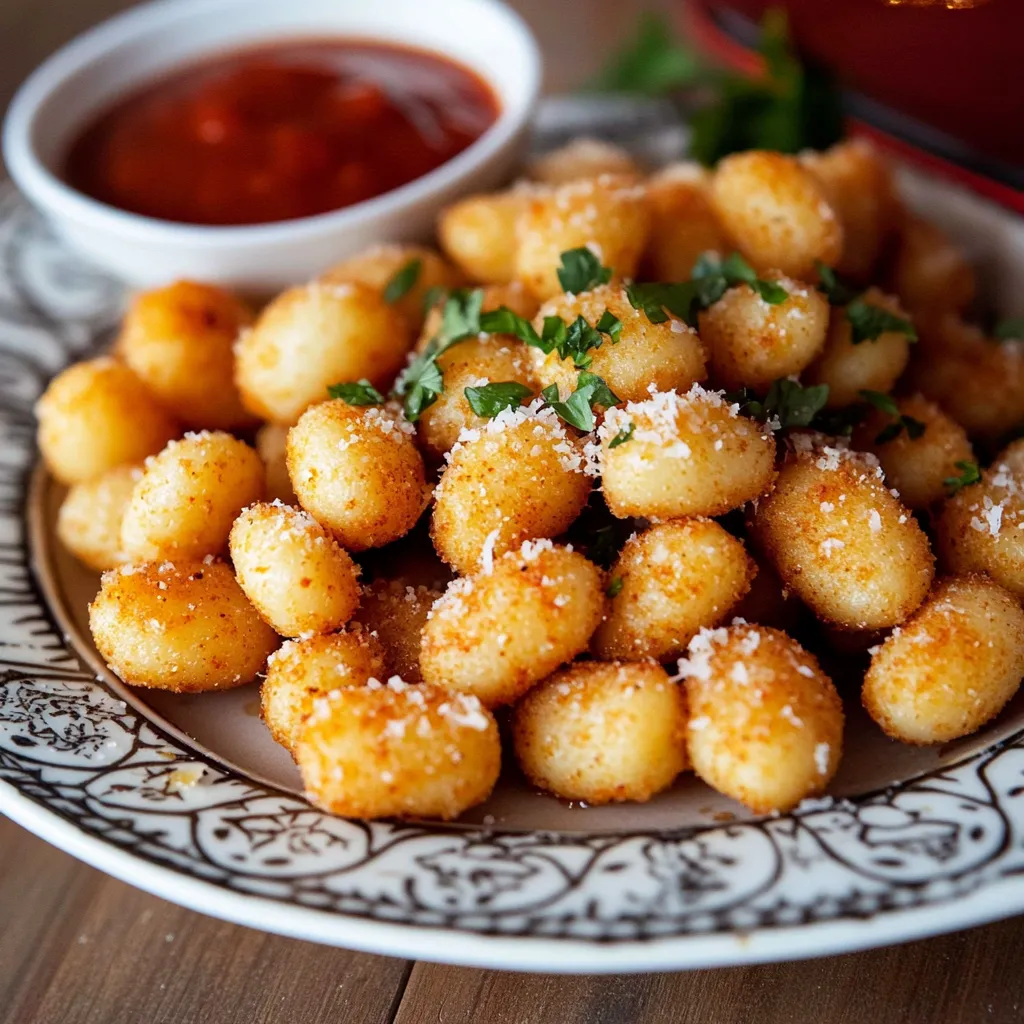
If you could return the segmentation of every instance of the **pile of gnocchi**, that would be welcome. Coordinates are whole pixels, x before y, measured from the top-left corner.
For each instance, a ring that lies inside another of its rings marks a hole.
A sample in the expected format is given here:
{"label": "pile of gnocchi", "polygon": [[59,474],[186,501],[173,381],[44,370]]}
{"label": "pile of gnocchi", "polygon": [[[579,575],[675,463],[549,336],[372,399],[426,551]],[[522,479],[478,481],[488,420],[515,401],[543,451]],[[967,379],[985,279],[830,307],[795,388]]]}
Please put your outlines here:
{"label": "pile of gnocchi", "polygon": [[862,140],[794,157],[756,150],[727,156],[712,171],[682,163],[648,175],[622,150],[583,140],[538,160],[509,191],[463,198],[440,215],[437,248],[382,244],[275,298],[258,311],[222,288],[187,281],[135,295],[111,352],[60,372],[38,402],[39,447],[53,477],[68,487],[56,528],[65,547],[102,577],[89,617],[96,648],[124,683],[191,694],[260,682],[263,721],[298,764],[309,800],[339,815],[453,818],[489,796],[508,753],[533,787],[581,804],[648,800],[688,771],[758,813],[784,811],[825,790],[842,760],[844,715],[836,668],[886,735],[909,744],[943,743],[977,731],[1007,704],[1024,675],[1024,444],[1024,343],[1011,324],[989,332],[965,319],[975,298],[974,273],[949,238],[902,206],[886,163]]}

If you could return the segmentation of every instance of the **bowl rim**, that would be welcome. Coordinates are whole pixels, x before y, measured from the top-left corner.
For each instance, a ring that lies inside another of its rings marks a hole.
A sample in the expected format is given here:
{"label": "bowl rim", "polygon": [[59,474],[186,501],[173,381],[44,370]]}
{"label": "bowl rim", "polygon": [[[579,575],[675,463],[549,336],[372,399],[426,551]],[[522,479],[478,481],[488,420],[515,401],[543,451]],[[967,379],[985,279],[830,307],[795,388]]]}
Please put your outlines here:
{"label": "bowl rim", "polygon": [[[38,155],[33,138],[41,108],[67,80],[93,63],[104,59],[127,43],[148,37],[174,21],[205,16],[212,10],[252,5],[253,0],[153,0],[108,18],[77,36],[44,60],[19,86],[3,120],[2,155],[12,179],[30,200],[52,215],[72,220],[82,226],[117,233],[126,238],[149,242],[158,241],[212,249],[295,240],[297,236],[318,237],[372,222],[375,218],[409,209],[454,186],[493,159],[527,127],[540,94],[542,71],[539,47],[530,28],[516,11],[497,0],[472,0],[472,4],[503,23],[501,28],[515,33],[523,49],[521,93],[509,97],[483,67],[471,69],[487,83],[499,101],[499,114],[489,128],[463,151],[431,171],[399,187],[347,207],[310,216],[260,224],[221,226],[183,223],[136,214],[95,199],[67,185]],[[458,56],[435,45],[408,40],[402,43],[464,64]],[[356,31],[351,38],[374,41],[384,38]],[[257,41],[242,34],[236,43],[239,48]],[[165,70],[188,63],[188,56]]]}

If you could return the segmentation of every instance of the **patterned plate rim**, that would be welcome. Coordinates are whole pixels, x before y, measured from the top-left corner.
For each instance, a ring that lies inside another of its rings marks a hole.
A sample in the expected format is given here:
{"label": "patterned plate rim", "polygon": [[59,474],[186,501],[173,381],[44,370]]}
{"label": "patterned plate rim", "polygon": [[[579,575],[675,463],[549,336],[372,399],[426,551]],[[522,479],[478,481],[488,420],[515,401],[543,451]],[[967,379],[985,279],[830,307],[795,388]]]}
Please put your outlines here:
{"label": "patterned plate rim", "polygon": [[7,185],[0,192],[0,675],[0,810],[46,840],[118,878],[193,909],[265,930],[384,954],[465,964],[549,971],[615,971],[668,969],[825,955],[965,927],[1024,910],[1024,731],[955,765],[858,799],[807,804],[790,816],[668,832],[621,834],[510,833],[349,821],[324,815],[302,800],[209,762],[140,716],[84,665],[60,633],[34,579],[25,521],[27,482],[35,456],[31,408],[48,377],[68,361],[94,349],[113,324],[121,300],[120,287],[76,260]]}

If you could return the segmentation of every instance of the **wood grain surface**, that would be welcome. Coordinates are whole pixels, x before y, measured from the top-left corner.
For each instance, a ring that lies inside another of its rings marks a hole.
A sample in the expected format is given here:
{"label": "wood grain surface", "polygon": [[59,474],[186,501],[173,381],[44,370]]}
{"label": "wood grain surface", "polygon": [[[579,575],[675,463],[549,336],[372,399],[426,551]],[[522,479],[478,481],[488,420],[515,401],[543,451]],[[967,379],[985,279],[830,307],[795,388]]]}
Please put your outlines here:
{"label": "wood grain surface", "polygon": [[[137,891],[72,859],[0,818],[0,1024],[377,1024],[714,1024],[1000,1024],[1024,1019],[1024,973],[1020,968],[1024,918],[900,947],[800,963],[658,975],[570,978],[441,967],[343,951],[264,934],[207,918]],[[593,73],[645,4],[635,0],[518,0],[514,3],[534,26],[547,55],[547,86],[564,89]],[[52,49],[93,22],[131,4],[131,0],[0,0],[0,107],[5,106],[18,81]]]}

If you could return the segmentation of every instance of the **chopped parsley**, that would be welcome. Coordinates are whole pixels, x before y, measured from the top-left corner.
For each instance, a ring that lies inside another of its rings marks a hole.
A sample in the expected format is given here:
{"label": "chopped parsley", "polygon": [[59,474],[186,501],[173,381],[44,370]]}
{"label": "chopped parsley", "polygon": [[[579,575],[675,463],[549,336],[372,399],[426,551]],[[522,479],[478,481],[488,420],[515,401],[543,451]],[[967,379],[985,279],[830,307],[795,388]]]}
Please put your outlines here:
{"label": "chopped parsley", "polygon": [[539,393],[546,404],[550,405],[559,400],[559,389],[557,384],[550,384]]}
{"label": "chopped parsley", "polygon": [[596,422],[593,410],[594,405],[610,407],[618,404],[620,400],[610,389],[602,378],[592,373],[585,371],[579,374],[576,390],[563,402],[545,399],[560,418],[582,432],[587,433],[593,430]]}
{"label": "chopped parsley", "polygon": [[422,311],[425,316],[438,303],[441,298],[447,295],[448,289],[441,285],[433,285],[428,289],[424,295],[422,306]]}
{"label": "chopped parsley", "polygon": [[442,324],[438,333],[397,378],[394,390],[395,395],[403,399],[403,406],[409,422],[415,422],[426,408],[433,404],[443,391],[443,377],[436,358],[457,342],[481,333],[481,308],[483,300],[483,289],[455,289],[448,294],[442,312]]}
{"label": "chopped parsley", "polygon": [[557,271],[558,280],[565,292],[575,294],[588,291],[599,285],[608,283],[612,275],[612,269],[603,266],[597,256],[587,246],[562,252],[561,257],[561,265]]}
{"label": "chopped parsley", "polygon": [[606,593],[609,598],[615,598],[622,592],[624,585],[623,577],[619,576],[613,578],[609,583],[606,589]]}
{"label": "chopped parsley", "polygon": [[851,302],[861,294],[861,292],[839,279],[834,270],[819,260],[815,260],[815,265],[819,277],[818,290],[828,298],[830,305],[837,306],[844,306]]}
{"label": "chopped parsley", "polygon": [[518,407],[524,398],[532,396],[532,390],[518,381],[508,381],[464,388],[464,394],[473,412],[485,418],[492,418],[505,409]]}
{"label": "chopped parsley", "polygon": [[877,409],[893,418],[893,422],[885,426],[874,439],[874,443],[883,444],[895,439],[905,430],[910,440],[915,440],[921,437],[926,429],[926,425],[913,417],[902,415],[895,401],[890,395],[881,392],[863,389],[859,391],[860,396]]}
{"label": "chopped parsley", "polygon": [[870,303],[861,298],[856,298],[846,306],[846,315],[852,330],[851,340],[854,345],[869,341],[877,340],[884,333],[895,332],[905,334],[909,341],[917,342],[917,334],[913,325],[908,319],[900,317],[879,306]]}
{"label": "chopped parsley", "polygon": [[613,449],[629,441],[632,437],[636,428],[633,423],[629,423],[626,427],[621,428],[609,444],[609,449]]}
{"label": "chopped parsley", "polygon": [[997,323],[993,332],[993,337],[998,341],[1024,340],[1024,316],[1004,318]]}
{"label": "chopped parsley", "polygon": [[383,292],[383,296],[386,302],[390,304],[396,303],[411,291],[415,286],[420,276],[422,269],[422,259],[414,258],[409,261],[394,274],[387,283]]}
{"label": "chopped parsley", "polygon": [[804,386],[788,378],[781,378],[773,381],[763,401],[747,389],[735,394],[727,395],[727,399],[739,403],[743,413],[766,423],[774,430],[810,426],[827,402],[829,391],[828,384]]}
{"label": "chopped parsley", "polygon": [[730,287],[745,283],[758,293],[765,302],[774,305],[782,303],[788,296],[787,291],[776,282],[759,278],[739,252],[734,252],[723,261],[713,254],[704,254],[698,260],[692,272],[692,280],[697,282],[697,295],[700,306],[706,308],[718,301]]}
{"label": "chopped parsley", "polygon": [[558,316],[545,317],[541,332],[537,333],[531,322],[505,307],[498,310],[482,314],[479,321],[479,328],[488,333],[501,333],[512,334],[528,345],[538,348],[546,354],[556,352],[561,359],[571,359],[577,369],[586,369],[591,362],[590,350],[602,346],[606,334],[614,344],[619,340],[622,323],[606,309],[594,327],[581,315],[569,325]]}
{"label": "chopped parsley", "polygon": [[364,377],[357,382],[348,382],[329,385],[327,389],[329,396],[333,399],[339,399],[353,406],[368,406],[384,403],[384,396]]}
{"label": "chopped parsley", "polygon": [[622,327],[622,322],[616,316],[606,309],[595,325],[596,330],[609,336],[613,344],[617,343],[620,338]]}
{"label": "chopped parsley", "polygon": [[688,282],[670,283],[660,282],[631,284],[626,286],[627,298],[634,309],[644,313],[651,324],[662,324],[670,319],[665,309],[691,326],[696,326],[694,307],[697,298],[698,286],[693,280]]}
{"label": "chopped parsley", "polygon": [[981,479],[980,469],[977,462],[962,460],[955,463],[956,468],[961,471],[960,475],[944,479],[943,483],[950,495],[955,494],[965,487],[978,483]]}

